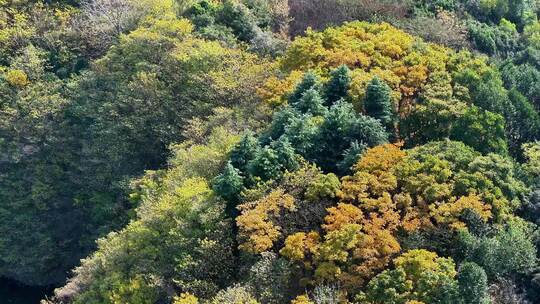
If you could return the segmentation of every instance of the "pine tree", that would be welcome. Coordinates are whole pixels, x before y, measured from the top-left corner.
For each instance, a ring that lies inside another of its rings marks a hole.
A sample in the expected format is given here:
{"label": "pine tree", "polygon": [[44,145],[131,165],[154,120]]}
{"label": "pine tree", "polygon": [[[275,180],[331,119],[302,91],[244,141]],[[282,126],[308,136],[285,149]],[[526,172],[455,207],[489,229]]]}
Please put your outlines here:
{"label": "pine tree", "polygon": [[286,171],[284,170],[293,171],[299,168],[297,153],[296,153],[290,142],[286,136],[283,136],[276,141],[271,144],[272,149],[273,149],[278,157],[279,162],[281,171]]}
{"label": "pine tree", "polygon": [[299,168],[298,156],[286,136],[282,136],[277,140],[272,142],[267,146],[259,150],[254,160],[249,163],[249,172],[253,177],[258,177],[264,181],[279,179],[285,171],[293,171]]}
{"label": "pine tree", "polygon": [[258,150],[260,149],[258,141],[253,134],[253,133],[248,131],[244,135],[241,140],[236,146],[231,153],[231,165],[243,172],[244,174],[247,170],[247,166],[250,161],[255,158]]}
{"label": "pine tree", "polygon": [[315,140],[319,130],[319,126],[321,121],[321,117],[314,117],[309,114],[300,116],[294,119],[287,128],[285,134],[297,153],[301,155],[306,156],[313,150],[313,147],[319,145]]}
{"label": "pine tree", "polygon": [[320,126],[319,131],[315,140],[316,145],[307,158],[313,161],[325,171],[333,172],[337,172],[337,164],[343,159],[343,154],[351,145],[354,141],[361,142],[370,147],[387,142],[388,135],[380,122],[375,119],[357,113],[349,102],[339,101],[331,107]]}
{"label": "pine tree", "polygon": [[325,89],[326,101],[326,106],[330,106],[338,101],[347,97],[350,86],[351,81],[350,70],[346,65],[342,65],[331,72],[331,78],[327,84]]}
{"label": "pine tree", "polygon": [[458,279],[460,295],[463,299],[463,303],[474,304],[483,304],[490,303],[488,293],[488,281],[486,273],[482,267],[473,262],[467,262],[461,265],[457,278]]}
{"label": "pine tree", "polygon": [[323,105],[324,101],[319,92],[313,88],[307,90],[297,102],[291,105],[296,109],[302,113],[306,114],[307,113],[311,114],[314,116],[323,116],[327,112],[327,108]]}
{"label": "pine tree", "polygon": [[274,113],[273,117],[272,122],[266,131],[261,137],[261,143],[265,145],[270,143],[273,140],[280,138],[285,132],[288,126],[290,126],[295,119],[301,117],[301,114],[294,108],[289,106],[285,106],[282,110]]}
{"label": "pine tree", "polygon": [[344,151],[343,156],[343,160],[337,164],[338,172],[342,175],[346,175],[350,174],[353,166],[357,163],[361,156],[367,149],[367,145],[362,142],[353,141],[348,149]]}
{"label": "pine tree", "polygon": [[275,150],[268,146],[265,146],[257,152],[256,156],[249,164],[249,174],[254,177],[257,177],[263,180],[263,181],[274,180],[280,177],[282,172],[281,171],[280,161],[278,156]]}
{"label": "pine tree", "polygon": [[366,90],[366,94],[364,100],[364,107],[366,114],[380,121],[382,125],[386,127],[389,132],[393,129],[393,124],[395,120],[395,115],[392,104],[390,87],[383,81],[377,77],[374,77],[368,85]]}
{"label": "pine tree", "polygon": [[313,71],[309,71],[305,73],[305,74],[302,80],[296,87],[293,93],[288,98],[289,104],[294,104],[298,102],[302,97],[307,90],[313,89],[320,92],[321,88],[320,81],[317,75]]}
{"label": "pine tree", "polygon": [[244,188],[244,184],[243,179],[238,169],[233,166],[230,161],[229,161],[224,170],[223,173],[215,178],[213,186],[213,189],[216,193],[227,201],[228,210],[230,211],[234,210],[239,201],[240,194]]}

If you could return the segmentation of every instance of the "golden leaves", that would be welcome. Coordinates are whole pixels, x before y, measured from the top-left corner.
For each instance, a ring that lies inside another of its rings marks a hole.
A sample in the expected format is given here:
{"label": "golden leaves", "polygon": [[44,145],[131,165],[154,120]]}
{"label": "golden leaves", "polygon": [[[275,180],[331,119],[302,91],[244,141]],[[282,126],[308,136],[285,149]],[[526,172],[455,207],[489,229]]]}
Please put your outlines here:
{"label": "golden leaves", "polygon": [[325,218],[326,225],[324,223],[323,228],[328,232],[339,230],[345,225],[350,224],[357,224],[361,223],[364,217],[362,212],[359,208],[355,206],[350,204],[341,203],[336,207],[332,207],[327,209],[329,214]]}
{"label": "golden leaves", "polygon": [[285,246],[280,250],[280,254],[294,261],[303,261],[308,254],[312,254],[317,251],[320,238],[319,234],[316,232],[305,233],[303,232],[299,232],[292,235],[288,236],[285,242]]}
{"label": "golden leaves", "polygon": [[262,86],[257,89],[257,95],[263,99],[267,104],[273,107],[277,107],[286,103],[286,96],[293,91],[295,87],[302,78],[304,73],[300,71],[292,71],[286,78],[282,79],[275,76],[270,77]]}
{"label": "golden leaves", "polygon": [[471,210],[478,214],[483,221],[486,222],[492,217],[491,206],[482,202],[480,198],[476,195],[470,195],[459,198],[455,201],[446,203],[439,205],[430,205],[431,215],[438,223],[447,224],[455,229],[464,228],[466,227],[465,223],[459,220],[460,215],[467,209]]}
{"label": "golden leaves", "polygon": [[308,296],[306,295],[300,295],[291,301],[291,304],[311,304],[314,303],[310,301]]}
{"label": "golden leaves", "polygon": [[295,211],[295,200],[291,195],[286,194],[281,188],[273,191],[268,195],[257,201],[238,206],[242,214],[236,218],[240,237],[242,241],[239,247],[244,250],[254,253],[261,253],[273,247],[275,241],[281,236],[280,227],[274,224],[273,218],[278,217],[281,210]]}
{"label": "golden leaves", "polygon": [[9,70],[5,75],[6,79],[10,85],[14,86],[15,87],[20,88],[24,87],[30,83],[27,75],[24,71],[16,69],[17,70]]}
{"label": "golden leaves", "polygon": [[348,202],[369,203],[369,199],[381,197],[386,193],[393,190],[397,187],[397,180],[392,171],[395,165],[399,163],[405,156],[405,152],[401,151],[398,145],[390,144],[385,144],[368,150],[355,166],[356,173],[352,176],[344,177],[342,183],[342,190],[340,194],[342,200]]}

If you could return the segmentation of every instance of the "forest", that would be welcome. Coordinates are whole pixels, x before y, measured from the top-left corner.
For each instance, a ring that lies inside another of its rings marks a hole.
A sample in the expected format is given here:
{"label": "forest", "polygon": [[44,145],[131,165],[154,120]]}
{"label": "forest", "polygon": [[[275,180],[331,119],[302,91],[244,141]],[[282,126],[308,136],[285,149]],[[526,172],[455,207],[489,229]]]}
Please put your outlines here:
{"label": "forest", "polygon": [[23,304],[540,304],[540,0],[0,0],[0,303]]}

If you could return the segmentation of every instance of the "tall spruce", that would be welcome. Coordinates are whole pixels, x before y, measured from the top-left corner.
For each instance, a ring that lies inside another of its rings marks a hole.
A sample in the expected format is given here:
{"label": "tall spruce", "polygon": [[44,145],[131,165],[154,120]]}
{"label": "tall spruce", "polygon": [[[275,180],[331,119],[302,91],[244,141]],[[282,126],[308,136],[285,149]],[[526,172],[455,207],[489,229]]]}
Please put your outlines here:
{"label": "tall spruce", "polygon": [[302,79],[295,88],[294,92],[288,97],[289,104],[294,104],[298,102],[302,97],[307,90],[312,89],[317,91],[321,91],[321,86],[319,77],[312,71],[307,71]]}
{"label": "tall spruce", "polygon": [[271,148],[275,151],[279,161],[281,172],[286,170],[291,172],[298,169],[299,165],[298,160],[298,156],[295,151],[290,142],[286,136],[282,136],[276,141],[271,144]]}
{"label": "tall spruce", "polygon": [[344,151],[343,156],[343,160],[337,164],[338,173],[344,176],[352,173],[352,167],[357,163],[361,156],[368,148],[368,146],[362,142],[353,141],[348,149]]}
{"label": "tall spruce", "polygon": [[308,89],[296,103],[292,104],[292,106],[302,113],[306,114],[307,113],[311,114],[314,116],[324,116],[328,109],[324,105],[324,101],[319,92],[313,88]]}
{"label": "tall spruce", "polygon": [[229,161],[221,175],[217,176],[214,180],[213,186],[213,190],[226,200],[227,204],[227,213],[232,216],[235,216],[237,212],[236,207],[239,201],[241,192],[244,188],[243,178],[240,174],[239,170],[232,165],[230,161]]}
{"label": "tall spruce", "polygon": [[281,169],[279,157],[275,150],[269,146],[265,146],[258,151],[255,158],[249,163],[249,174],[254,177],[254,180],[260,179],[261,180],[266,181],[279,178],[282,174]]}
{"label": "tall spruce", "polygon": [[332,105],[338,101],[347,97],[351,82],[350,69],[345,65],[341,65],[336,69],[332,71],[330,75],[331,77],[325,88],[326,103],[327,107]]}
{"label": "tall spruce", "polygon": [[488,280],[485,270],[473,262],[466,262],[461,265],[457,276],[460,294],[463,300],[463,303],[472,304],[483,304],[492,303],[489,301],[488,288]]}
{"label": "tall spruce", "polygon": [[258,141],[255,137],[252,132],[248,131],[244,135],[239,143],[234,148],[231,153],[231,165],[238,169],[245,174],[249,161],[255,158],[258,150],[260,149]]}
{"label": "tall spruce", "polygon": [[261,135],[260,140],[261,145],[267,145],[273,140],[279,139],[284,133],[285,135],[286,130],[291,124],[294,120],[302,115],[294,108],[289,106],[285,106],[279,111],[274,113],[273,118],[271,123],[265,132]]}
{"label": "tall spruce", "polygon": [[364,109],[367,115],[379,120],[384,127],[391,133],[395,119],[395,113],[393,109],[391,97],[391,88],[383,81],[379,77],[374,77],[368,85],[366,91],[364,102]]}

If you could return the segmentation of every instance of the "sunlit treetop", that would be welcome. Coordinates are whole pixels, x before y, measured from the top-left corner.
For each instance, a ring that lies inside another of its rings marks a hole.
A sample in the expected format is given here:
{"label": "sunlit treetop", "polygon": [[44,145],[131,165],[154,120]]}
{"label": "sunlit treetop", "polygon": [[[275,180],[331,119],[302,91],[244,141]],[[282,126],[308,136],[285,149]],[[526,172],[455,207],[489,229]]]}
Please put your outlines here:
{"label": "sunlit treetop", "polygon": [[[507,142],[514,147],[519,146],[526,132],[518,130],[518,136],[504,135],[513,131],[513,125],[519,125],[520,119],[516,115],[500,76],[496,69],[488,63],[487,57],[479,56],[466,51],[457,52],[448,48],[427,42],[385,23],[378,24],[356,21],[319,32],[308,30],[304,36],[296,38],[278,62],[285,76],[270,78],[257,92],[271,107],[287,103],[304,73],[316,73],[323,83],[333,83],[332,75],[341,67],[348,66],[350,80],[346,99],[353,104],[356,110],[383,120],[390,133],[396,133],[394,137],[405,141],[407,147],[445,138],[463,141],[482,152],[507,153]],[[477,120],[471,119],[472,105],[479,107]],[[373,96],[374,80],[377,85],[377,95]],[[438,122],[433,126],[427,125],[432,122]],[[458,122],[453,126],[452,119]],[[371,113],[376,108],[379,112]],[[465,135],[463,129],[469,130]]]}
{"label": "sunlit treetop", "polygon": [[[358,99],[363,97],[367,84],[376,76],[388,83],[392,89],[395,101],[418,96],[436,94],[429,89],[435,86],[449,91],[447,95],[451,96],[454,89],[450,81],[453,73],[464,67],[473,68],[480,74],[490,69],[485,59],[474,57],[466,53],[460,54],[438,45],[427,43],[388,24],[373,24],[365,22],[351,22],[339,27],[326,29],[322,32],[307,30],[305,37],[296,38],[280,61],[282,71],[292,74],[286,78],[278,86],[272,78],[267,86],[280,90],[287,89],[285,83],[295,82],[299,71],[314,70],[323,77],[327,77],[332,70],[342,65],[347,65],[352,71],[352,86],[349,93]],[[444,92],[437,92],[439,96]]]}

